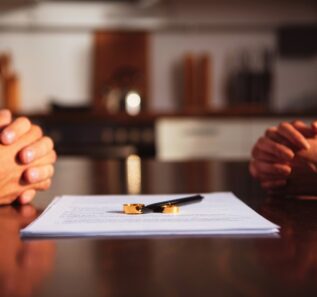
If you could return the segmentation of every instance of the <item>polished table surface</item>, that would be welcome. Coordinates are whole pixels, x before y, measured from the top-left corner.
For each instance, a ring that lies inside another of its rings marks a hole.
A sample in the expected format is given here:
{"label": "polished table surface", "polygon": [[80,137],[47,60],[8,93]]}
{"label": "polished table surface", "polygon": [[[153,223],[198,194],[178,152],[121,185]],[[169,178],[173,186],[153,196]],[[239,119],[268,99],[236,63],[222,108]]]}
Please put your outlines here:
{"label": "polished table surface", "polygon": [[[248,173],[247,162],[204,161],[180,162],[163,162],[152,160],[140,160],[136,155],[124,160],[94,160],[82,158],[60,158],[56,166],[56,176],[51,190],[38,195],[33,205],[18,207],[0,207],[0,297],[31,296],[74,296],[78,297],[117,296],[254,296],[317,296],[317,201],[288,199],[281,197],[267,197],[252,180]],[[54,196],[65,194],[130,194],[199,193],[214,191],[231,191],[258,212],[282,227],[279,235],[275,237],[232,236],[174,237],[103,239],[71,239],[22,241],[19,236],[19,229],[29,223],[41,212]]]}

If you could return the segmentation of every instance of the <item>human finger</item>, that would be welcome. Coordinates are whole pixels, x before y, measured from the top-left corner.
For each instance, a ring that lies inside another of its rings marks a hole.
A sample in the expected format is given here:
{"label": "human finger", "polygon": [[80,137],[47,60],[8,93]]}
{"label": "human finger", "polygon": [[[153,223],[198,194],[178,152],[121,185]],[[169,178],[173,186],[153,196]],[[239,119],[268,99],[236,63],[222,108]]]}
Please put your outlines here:
{"label": "human finger", "polygon": [[258,176],[256,168],[254,163],[256,162],[253,160],[251,160],[249,164],[249,171],[251,175],[252,176],[257,179]]}
{"label": "human finger", "polygon": [[298,131],[289,123],[287,122],[282,122],[278,127],[278,133],[280,134],[299,149],[308,149],[310,146],[305,137]]}
{"label": "human finger", "polygon": [[46,180],[33,185],[29,186],[30,189],[31,187],[35,190],[42,191],[44,191],[50,188],[52,182],[51,179]]}
{"label": "human finger", "polygon": [[18,139],[19,140],[11,144],[17,147],[15,148],[17,151],[21,151],[22,149],[39,140],[43,135],[42,129],[39,126],[35,125],[31,125],[31,129],[25,134]]}
{"label": "human finger", "polygon": [[37,159],[39,159],[43,157],[53,150],[54,145],[52,139],[48,137],[45,136],[40,139],[34,143],[22,149],[19,153],[19,157],[21,162],[25,164],[27,164]]}
{"label": "human finger", "polygon": [[55,151],[53,150],[50,152],[45,156],[32,162],[29,166],[29,168],[34,167],[42,166],[47,165],[51,165],[55,163],[57,159],[57,155]]}
{"label": "human finger", "polygon": [[45,166],[32,167],[25,170],[23,176],[25,181],[30,184],[37,183],[46,180],[50,178],[54,175],[54,169],[53,165],[43,165]]}
{"label": "human finger", "polygon": [[296,156],[291,163],[291,166],[296,169],[297,172],[312,172],[316,173],[317,171],[317,165],[316,163],[306,159],[305,156],[302,156],[300,151]]}
{"label": "human finger", "polygon": [[252,154],[254,158],[254,159],[262,161],[274,163],[279,161],[277,157],[270,153],[268,153],[262,150],[257,147],[256,146],[253,150]]}
{"label": "human finger", "polygon": [[309,138],[313,137],[315,134],[315,133],[312,127],[308,125],[302,121],[298,120],[296,120],[292,122],[293,127],[301,133],[304,137]]}
{"label": "human finger", "polygon": [[279,134],[278,129],[277,127],[269,127],[265,132],[265,136],[273,141],[283,145],[291,149],[292,150],[294,149],[294,145],[291,143],[289,141]]}
{"label": "human finger", "polygon": [[35,198],[36,194],[36,190],[32,189],[30,189],[25,191],[21,194],[20,195],[17,200],[20,204],[27,204],[29,203]]}
{"label": "human finger", "polygon": [[1,129],[10,124],[12,120],[12,116],[10,111],[6,109],[2,109],[1,111],[0,109],[0,129]]}
{"label": "human finger", "polygon": [[11,144],[21,137],[23,135],[27,133],[31,128],[31,123],[29,119],[25,117],[19,117],[10,124],[5,128],[3,130],[1,134],[1,142],[4,144]]}
{"label": "human finger", "polygon": [[256,151],[256,150],[260,150],[274,156],[279,160],[285,161],[289,161],[293,159],[295,155],[293,151],[289,148],[266,137],[261,137],[257,142],[253,149],[252,154],[253,158]]}
{"label": "human finger", "polygon": [[271,164],[254,160],[252,160],[249,165],[249,171],[252,176],[262,182],[272,181],[283,180],[288,176],[289,176],[291,171],[291,167],[287,165],[284,166],[279,164]]}
{"label": "human finger", "polygon": [[274,179],[277,177],[286,177],[290,175],[292,170],[290,166],[285,164],[271,163],[259,161],[255,161],[254,164],[257,174],[258,177],[270,178]]}

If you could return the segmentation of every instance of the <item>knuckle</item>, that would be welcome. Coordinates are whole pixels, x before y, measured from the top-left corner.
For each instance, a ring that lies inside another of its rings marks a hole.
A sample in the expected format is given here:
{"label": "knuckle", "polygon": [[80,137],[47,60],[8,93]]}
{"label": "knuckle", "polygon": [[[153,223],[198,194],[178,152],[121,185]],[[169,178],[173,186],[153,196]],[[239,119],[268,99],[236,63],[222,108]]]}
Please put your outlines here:
{"label": "knuckle", "polygon": [[266,137],[270,139],[274,138],[277,135],[278,131],[278,127],[274,126],[272,127],[271,127],[267,129],[266,128],[265,135]]}
{"label": "knuckle", "polygon": [[265,130],[265,135],[268,136],[272,134],[273,130],[272,128],[269,128]]}
{"label": "knuckle", "polygon": [[285,122],[280,123],[279,128],[285,130],[285,129],[289,129],[290,125],[288,122],[284,121]]}
{"label": "knuckle", "polygon": [[53,165],[47,165],[46,168],[45,173],[45,177],[48,178],[52,177],[54,173],[54,169]]}
{"label": "knuckle", "polygon": [[256,170],[257,176],[259,176],[263,173],[264,169],[263,171],[263,165],[261,161],[259,161],[255,160],[253,164],[254,168],[255,172]]}
{"label": "knuckle", "polygon": [[256,148],[253,150],[253,154],[252,155],[255,160],[259,159],[261,156],[262,155],[262,151],[260,149]]}
{"label": "knuckle", "polygon": [[53,150],[52,153],[52,163],[55,163],[57,160],[57,154],[55,150]]}
{"label": "knuckle", "polygon": [[43,181],[36,186],[37,190],[42,191],[44,191],[50,188],[51,184],[51,179],[45,179],[47,180]]}
{"label": "knuckle", "polygon": [[49,153],[53,150],[53,143],[51,139],[49,137],[45,136],[39,141],[41,142],[39,142],[41,150],[43,155],[45,155]]}
{"label": "knuckle", "polygon": [[266,137],[262,136],[263,137],[260,137],[256,145],[258,146],[256,147],[260,147],[266,143]]}
{"label": "knuckle", "polygon": [[259,179],[259,175],[256,167],[254,163],[254,161],[252,161],[251,163],[250,161],[249,167],[249,171],[252,177],[256,179]]}
{"label": "knuckle", "polygon": [[265,137],[261,136],[259,139],[259,142],[261,142],[265,141]]}
{"label": "knuckle", "polygon": [[21,118],[20,116],[17,120],[25,125],[27,125],[31,126],[31,122],[27,117],[23,116]]}
{"label": "knuckle", "polygon": [[34,133],[38,135],[40,137],[42,137],[43,133],[42,129],[37,125],[32,125],[32,129]]}
{"label": "knuckle", "polygon": [[47,137],[49,136],[44,136],[44,139],[50,149],[53,149],[54,147],[54,143],[52,139],[53,138]]}
{"label": "knuckle", "polygon": [[50,188],[51,184],[51,179],[49,179],[43,183],[43,189],[46,190]]}

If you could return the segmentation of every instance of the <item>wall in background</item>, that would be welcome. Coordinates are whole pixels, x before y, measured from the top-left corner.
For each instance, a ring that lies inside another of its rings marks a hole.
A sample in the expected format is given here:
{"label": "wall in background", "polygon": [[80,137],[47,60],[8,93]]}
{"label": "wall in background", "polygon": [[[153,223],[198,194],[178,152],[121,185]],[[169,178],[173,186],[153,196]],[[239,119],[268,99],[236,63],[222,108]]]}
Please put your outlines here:
{"label": "wall in background", "polygon": [[177,100],[180,99],[181,93],[175,88],[179,84],[175,77],[175,73],[179,73],[179,69],[182,61],[186,53],[192,53],[198,56],[202,54],[208,54],[211,59],[210,94],[210,105],[218,108],[226,105],[225,85],[229,71],[241,60],[242,53],[246,50],[252,54],[257,54],[264,49],[275,51],[276,44],[275,40],[275,36],[273,32],[247,32],[239,31],[233,32],[227,31],[219,32],[179,32],[155,33],[152,37],[152,64],[151,71],[152,83],[151,87],[152,93],[152,108],[156,110],[165,110],[176,109],[178,104]]}
{"label": "wall in background", "polygon": [[317,56],[304,59],[279,59],[275,66],[275,85],[273,96],[274,97],[273,106],[276,110],[295,109],[302,109],[303,105],[307,110],[312,109],[316,110],[317,106],[316,97],[317,99]]}
{"label": "wall in background", "polygon": [[[0,50],[12,52],[16,70],[21,75],[23,95],[23,112],[46,109],[51,98],[55,98],[66,104],[80,104],[88,102],[91,97],[92,29],[147,29],[153,32],[150,42],[150,91],[149,107],[154,110],[171,110],[177,107],[174,79],[176,66],[187,52],[210,54],[213,60],[211,97],[214,101],[214,106],[219,107],[225,104],[223,86],[230,57],[238,54],[242,49],[250,49],[255,52],[264,47],[274,50],[276,46],[274,28],[278,25],[290,22],[306,23],[317,19],[316,5],[311,1],[292,1],[285,7],[285,1],[242,1],[248,4],[239,10],[240,1],[200,1],[199,6],[189,0],[185,6],[175,2],[167,6],[160,6],[152,8],[141,8],[123,5],[83,4],[45,4],[2,13],[0,19]],[[298,63],[286,61],[278,61],[275,79],[274,104],[280,108],[286,105],[289,98],[290,89],[287,84],[294,79],[290,72],[305,71],[305,83],[316,85],[315,71],[310,69],[316,65],[303,60]],[[296,84],[292,83],[296,91]]]}
{"label": "wall in background", "polygon": [[[0,33],[0,51],[8,51],[12,54],[16,69],[22,79],[23,105],[24,112],[36,109],[45,109],[52,98],[57,99],[62,103],[75,104],[88,103],[91,97],[92,37],[90,33],[53,33],[24,32],[20,33]],[[211,92],[210,96],[215,107],[220,107],[225,104],[224,85],[226,74],[226,67],[230,67],[227,62],[233,55],[238,59],[238,53],[245,49],[256,51],[264,47],[275,49],[274,33],[203,33],[197,34],[193,32],[187,33],[180,32],[172,33],[152,33],[150,40],[150,92],[149,109],[163,111],[176,109],[181,92],[175,88],[178,84],[174,69],[179,69],[184,55],[189,52],[196,54],[209,54],[212,59]]]}
{"label": "wall in background", "polygon": [[11,53],[14,61],[14,67],[21,79],[21,85],[23,97],[22,106],[24,112],[43,110],[47,109],[49,102],[53,99],[59,99],[61,103],[72,104],[78,104],[87,103],[90,99],[90,76],[92,64],[92,36],[88,33],[73,33],[69,34],[61,33],[25,33],[0,33],[0,51],[7,51]]}

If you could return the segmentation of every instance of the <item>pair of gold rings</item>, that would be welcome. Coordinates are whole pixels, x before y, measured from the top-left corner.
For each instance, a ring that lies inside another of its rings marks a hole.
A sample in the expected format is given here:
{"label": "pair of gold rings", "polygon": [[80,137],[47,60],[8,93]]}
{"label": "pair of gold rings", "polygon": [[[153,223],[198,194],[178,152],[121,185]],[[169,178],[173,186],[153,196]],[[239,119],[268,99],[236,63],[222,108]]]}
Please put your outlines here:
{"label": "pair of gold rings", "polygon": [[[145,205],[143,204],[136,203],[134,204],[124,204],[123,206],[123,210],[125,214],[143,214]],[[166,214],[175,214],[179,213],[179,207],[169,204],[167,204],[162,206],[162,210],[159,212]]]}

